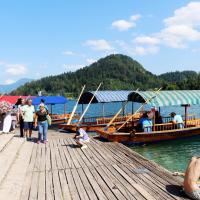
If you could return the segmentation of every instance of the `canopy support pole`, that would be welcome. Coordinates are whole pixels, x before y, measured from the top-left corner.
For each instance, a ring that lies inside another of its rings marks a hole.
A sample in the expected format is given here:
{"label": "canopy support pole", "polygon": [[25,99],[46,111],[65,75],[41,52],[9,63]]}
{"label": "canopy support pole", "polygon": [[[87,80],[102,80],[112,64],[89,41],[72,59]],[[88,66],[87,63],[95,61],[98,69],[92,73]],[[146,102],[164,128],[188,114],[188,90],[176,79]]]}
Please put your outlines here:
{"label": "canopy support pole", "polygon": [[185,128],[187,128],[188,112],[188,107],[190,107],[190,104],[182,104],[184,105],[180,105],[185,108]]}

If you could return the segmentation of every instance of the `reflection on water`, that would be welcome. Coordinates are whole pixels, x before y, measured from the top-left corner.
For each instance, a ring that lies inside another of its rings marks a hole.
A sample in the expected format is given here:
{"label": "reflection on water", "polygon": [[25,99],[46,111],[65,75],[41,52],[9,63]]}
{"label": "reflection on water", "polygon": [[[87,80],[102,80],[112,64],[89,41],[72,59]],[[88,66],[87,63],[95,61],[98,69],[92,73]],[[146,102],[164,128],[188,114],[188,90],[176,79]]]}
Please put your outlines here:
{"label": "reflection on water", "polygon": [[186,168],[189,161],[191,157],[195,155],[199,155],[200,157],[200,137],[194,137],[192,138],[186,138],[188,139],[170,141],[162,142],[154,144],[151,144],[144,146],[131,147],[131,148],[145,157],[150,160],[152,160],[157,163],[161,165],[167,169],[171,171],[185,171]]}

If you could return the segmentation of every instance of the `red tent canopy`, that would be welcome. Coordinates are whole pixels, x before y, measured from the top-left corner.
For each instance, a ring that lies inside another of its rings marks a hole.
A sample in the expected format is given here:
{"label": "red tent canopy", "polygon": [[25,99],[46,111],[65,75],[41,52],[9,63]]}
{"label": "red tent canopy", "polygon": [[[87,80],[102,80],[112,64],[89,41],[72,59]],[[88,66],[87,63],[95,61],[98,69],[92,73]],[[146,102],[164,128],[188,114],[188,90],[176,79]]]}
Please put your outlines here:
{"label": "red tent canopy", "polygon": [[4,97],[0,97],[0,103],[2,101],[6,101],[12,104],[15,104],[19,98],[24,98],[25,99],[29,96],[2,96]]}

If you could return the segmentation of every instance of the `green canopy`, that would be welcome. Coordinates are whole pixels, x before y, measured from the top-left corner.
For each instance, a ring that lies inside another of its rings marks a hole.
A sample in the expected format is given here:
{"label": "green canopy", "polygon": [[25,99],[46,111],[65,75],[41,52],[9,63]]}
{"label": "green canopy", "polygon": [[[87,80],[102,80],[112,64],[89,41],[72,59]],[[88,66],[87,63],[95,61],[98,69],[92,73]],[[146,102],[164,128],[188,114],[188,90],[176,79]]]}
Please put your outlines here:
{"label": "green canopy", "polygon": [[153,91],[135,91],[130,93],[128,97],[128,100],[133,102],[144,103],[147,101],[145,100],[151,99],[151,101],[147,103],[152,106],[160,107],[165,106],[172,106],[186,104],[195,105],[200,104],[200,90],[174,90],[172,91],[161,91],[157,93]]}

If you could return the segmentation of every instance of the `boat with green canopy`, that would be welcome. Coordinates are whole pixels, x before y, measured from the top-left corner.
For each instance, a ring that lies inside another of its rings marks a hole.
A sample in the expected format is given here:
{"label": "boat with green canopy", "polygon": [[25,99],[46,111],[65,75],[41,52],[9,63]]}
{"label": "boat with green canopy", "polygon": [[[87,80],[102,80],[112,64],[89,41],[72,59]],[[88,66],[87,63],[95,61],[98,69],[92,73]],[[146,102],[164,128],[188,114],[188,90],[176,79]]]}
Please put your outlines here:
{"label": "boat with green canopy", "polygon": [[200,90],[185,90],[163,91],[137,91],[131,92],[128,96],[128,101],[140,103],[141,107],[134,113],[132,117],[140,111],[145,105],[149,105],[149,107],[158,108],[159,112],[162,107],[176,106],[182,106],[184,110],[183,123],[182,121],[183,126],[178,126],[178,124],[172,123],[172,117],[168,116],[163,118],[163,123],[159,124],[155,124],[155,109],[150,110],[153,114],[151,119],[153,123],[144,127],[146,131],[139,131],[138,128],[139,121],[135,121],[134,123],[129,123],[132,119],[131,117],[121,126],[118,129],[111,125],[105,129],[97,129],[96,131],[101,137],[105,138],[110,141],[120,142],[125,143],[148,143],[174,139],[185,138],[200,135],[200,119],[195,116],[197,115],[189,115],[188,112],[189,107],[193,105],[200,105]]}

